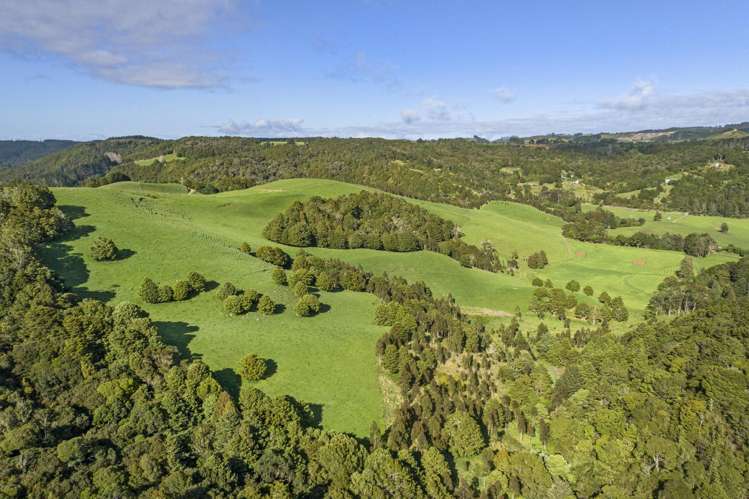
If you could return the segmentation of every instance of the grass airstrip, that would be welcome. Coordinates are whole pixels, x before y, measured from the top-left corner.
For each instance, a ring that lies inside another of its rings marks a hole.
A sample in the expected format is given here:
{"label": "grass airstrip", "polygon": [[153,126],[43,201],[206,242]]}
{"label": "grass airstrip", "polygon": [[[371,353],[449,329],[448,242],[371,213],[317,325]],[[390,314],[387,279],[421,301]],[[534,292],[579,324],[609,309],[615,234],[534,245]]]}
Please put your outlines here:
{"label": "grass airstrip", "polygon": [[[330,197],[360,191],[361,186],[320,179],[294,179],[273,182],[249,189],[211,195],[189,194],[181,185],[120,183],[97,188],[54,188],[59,205],[76,218],[77,232],[66,240],[49,245],[42,256],[75,292],[111,302],[130,301],[140,304],[150,312],[166,342],[177,346],[183,355],[204,360],[228,389],[237,392],[240,382],[235,370],[244,354],[251,352],[273,360],[273,374],[256,385],[271,395],[288,394],[313,405],[325,428],[365,435],[372,421],[386,421],[393,395],[386,378],[380,375],[375,352],[376,341],[387,329],[373,324],[373,312],[378,300],[370,294],[349,292],[321,293],[321,301],[330,307],[315,318],[298,318],[293,313],[294,298],[288,289],[272,283],[271,266],[236,249],[244,241],[254,247],[270,243],[261,236],[265,223],[293,202],[315,195]],[[363,265],[366,270],[425,281],[437,295],[451,294],[469,313],[484,316],[487,321],[501,321],[519,309],[526,317],[534,276],[551,279],[558,288],[573,279],[614,296],[621,295],[633,318],[640,316],[658,283],[677,268],[684,254],[577,242],[561,237],[561,220],[527,206],[508,202],[492,202],[477,210],[410,200],[459,225],[469,243],[491,240],[505,259],[515,250],[522,258],[543,248],[551,264],[541,271],[533,271],[524,264],[514,276],[465,268],[446,256],[430,252],[397,253],[369,250],[340,250],[310,248],[308,252]],[[213,290],[186,301],[146,306],[138,296],[138,288],[145,277],[172,284],[194,270],[219,283],[229,281],[241,288],[258,290],[285,306],[284,312],[267,317],[252,313],[234,318],[225,313]],[[126,257],[114,262],[95,262],[87,251],[97,235],[113,239]],[[727,218],[730,229],[723,239],[749,248],[749,225]],[[677,222],[687,231],[702,224],[713,229],[722,221],[711,217],[688,217]],[[719,254],[695,261],[697,268],[730,260],[732,255]],[[661,230],[648,214],[647,229]],[[710,231],[720,243],[723,235]],[[293,255],[297,248],[284,248]],[[560,324],[551,319],[552,329]]]}

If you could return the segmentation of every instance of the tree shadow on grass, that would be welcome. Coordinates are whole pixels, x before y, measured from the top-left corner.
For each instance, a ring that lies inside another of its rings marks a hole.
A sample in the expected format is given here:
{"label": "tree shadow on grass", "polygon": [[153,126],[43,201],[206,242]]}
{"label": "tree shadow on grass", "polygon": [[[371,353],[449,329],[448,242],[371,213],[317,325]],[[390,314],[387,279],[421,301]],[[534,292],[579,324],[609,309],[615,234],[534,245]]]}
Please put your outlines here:
{"label": "tree shadow on grass", "polygon": [[310,426],[321,427],[323,419],[323,404],[315,403],[307,403],[303,405],[307,408],[306,413],[305,423]]}
{"label": "tree shadow on grass", "polygon": [[326,313],[331,310],[331,306],[325,303],[320,303],[319,315],[320,314]]}
{"label": "tree shadow on grass", "polygon": [[165,343],[176,347],[180,355],[183,359],[196,360],[203,356],[200,354],[191,352],[188,346],[190,342],[194,339],[196,332],[200,330],[197,326],[189,324],[185,322],[159,321],[153,322],[158,330],[160,336]]}
{"label": "tree shadow on grass", "polygon": [[213,372],[213,377],[217,380],[224,390],[225,390],[236,400],[238,400],[241,384],[241,378],[233,369],[227,368],[226,368]]}
{"label": "tree shadow on grass", "polygon": [[119,249],[118,253],[117,254],[116,261],[118,261],[126,259],[136,254],[137,253],[133,250],[129,249]]}
{"label": "tree shadow on grass", "polygon": [[[41,248],[38,253],[39,257],[44,264],[50,268],[61,282],[65,291],[74,293],[85,299],[95,299],[106,302],[112,299],[115,295],[113,291],[99,290],[92,290],[85,286],[89,279],[90,273],[81,254],[74,251],[73,246],[69,242],[85,237],[94,231],[95,227],[88,225],[80,225],[73,228],[54,241]],[[85,215],[85,211],[82,207],[67,206],[62,207],[64,212],[74,214],[71,218],[80,218]]]}

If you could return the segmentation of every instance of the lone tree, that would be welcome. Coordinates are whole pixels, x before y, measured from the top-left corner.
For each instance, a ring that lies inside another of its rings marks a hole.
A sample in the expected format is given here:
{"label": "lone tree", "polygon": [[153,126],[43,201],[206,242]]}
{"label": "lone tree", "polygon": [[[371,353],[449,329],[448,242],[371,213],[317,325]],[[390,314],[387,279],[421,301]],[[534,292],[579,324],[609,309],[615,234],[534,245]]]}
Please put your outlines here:
{"label": "lone tree", "polygon": [[275,311],[276,306],[272,299],[268,295],[263,295],[258,302],[257,308],[260,313],[264,315],[272,315]]}
{"label": "lone tree", "polygon": [[315,296],[310,294],[306,294],[300,298],[295,307],[296,314],[302,317],[307,317],[312,316],[320,312],[320,304],[319,299]]}
{"label": "lone tree", "polygon": [[726,233],[729,231],[729,227],[727,223],[726,222],[722,222],[720,226],[720,232],[722,233]]}
{"label": "lone tree", "polygon": [[593,296],[594,292],[593,288],[589,285],[586,285],[583,289],[584,294],[588,296]]}
{"label": "lone tree", "polygon": [[119,251],[114,242],[110,239],[102,237],[98,237],[94,241],[90,249],[91,255],[96,261],[112,261],[117,259]]}
{"label": "lone tree", "polygon": [[239,249],[242,253],[249,254],[247,255],[251,254],[251,246],[246,242],[242,242],[240,246]]}
{"label": "lone tree", "polygon": [[574,293],[579,291],[580,290],[580,286],[579,282],[575,280],[570,280],[566,285],[566,289]]}
{"label": "lone tree", "polygon": [[145,278],[140,288],[139,294],[142,299],[147,303],[152,304],[159,303],[159,291],[158,287],[154,281],[149,278]]}
{"label": "lone tree", "polygon": [[256,356],[255,354],[248,354],[242,359],[240,367],[240,375],[246,380],[252,382],[261,380],[268,374],[268,365],[266,360]]}

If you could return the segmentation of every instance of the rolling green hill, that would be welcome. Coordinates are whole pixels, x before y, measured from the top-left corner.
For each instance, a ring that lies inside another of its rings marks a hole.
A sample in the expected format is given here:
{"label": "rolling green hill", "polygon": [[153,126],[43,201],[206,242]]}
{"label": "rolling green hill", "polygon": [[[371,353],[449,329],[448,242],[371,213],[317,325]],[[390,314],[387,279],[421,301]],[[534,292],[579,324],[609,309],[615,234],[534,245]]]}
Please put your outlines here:
{"label": "rolling green hill", "polygon": [[[257,386],[271,394],[288,394],[321,407],[324,426],[365,435],[371,421],[382,421],[388,414],[382,391],[388,392],[388,379],[380,374],[374,353],[375,343],[385,330],[371,322],[377,300],[368,294],[347,292],[322,293],[321,300],[331,308],[315,318],[297,318],[290,309],[295,300],[287,288],[275,286],[270,279],[271,266],[235,249],[244,241],[254,247],[268,243],[261,234],[266,222],[293,202],[314,195],[329,197],[360,191],[360,186],[327,180],[291,179],[243,190],[208,196],[188,193],[181,185],[118,183],[99,188],[54,188],[59,205],[76,218],[78,229],[74,238],[47,246],[43,254],[45,261],[58,271],[69,287],[83,295],[107,299],[114,303],[125,300],[142,304],[157,322],[164,339],[180,348],[183,354],[202,358],[229,389],[236,390],[239,382],[234,370],[245,353],[253,352],[276,361],[276,372]],[[341,250],[310,248],[309,253],[343,259],[376,273],[384,272],[426,282],[437,295],[452,294],[468,312],[501,321],[519,308],[530,323],[535,321],[526,311],[532,293],[531,278],[537,275],[561,287],[572,278],[615,296],[621,295],[635,318],[640,315],[659,282],[677,268],[683,256],[679,253],[589,244],[563,238],[560,232],[562,220],[524,205],[507,202],[492,202],[477,210],[421,201],[414,201],[432,212],[455,222],[463,230],[467,242],[491,241],[505,259],[515,250],[523,257],[544,248],[551,264],[541,271],[531,270],[523,263],[515,276],[465,268],[446,256],[430,252],[394,253],[371,250]],[[254,288],[286,306],[286,312],[266,318],[255,314],[232,318],[224,313],[213,291],[183,302],[145,306],[136,294],[144,277],[171,284],[191,271],[197,271],[218,282],[231,281],[241,288]],[[116,262],[95,262],[87,253],[93,239],[98,236],[110,237],[132,256]],[[697,266],[707,266],[731,259],[727,254],[696,260]],[[553,330],[560,322],[546,319]],[[298,249],[286,248],[293,255]]]}

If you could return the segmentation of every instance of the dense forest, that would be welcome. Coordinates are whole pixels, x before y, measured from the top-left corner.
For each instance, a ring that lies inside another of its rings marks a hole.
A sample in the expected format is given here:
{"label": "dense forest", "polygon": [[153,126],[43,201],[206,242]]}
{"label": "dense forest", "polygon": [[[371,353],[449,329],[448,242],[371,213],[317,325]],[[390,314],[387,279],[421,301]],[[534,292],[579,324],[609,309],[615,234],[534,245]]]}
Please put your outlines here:
{"label": "dense forest", "polygon": [[[202,362],[180,358],[176,349],[163,343],[147,312],[132,304],[109,305],[69,293],[35,255],[37,246],[75,229],[46,188],[19,185],[0,189],[0,490],[5,496],[290,497],[693,497],[742,498],[749,486],[747,468],[749,436],[747,360],[749,345],[749,259],[694,273],[687,259],[675,277],[666,280],[651,304],[652,318],[619,336],[609,332],[608,320],[572,331],[569,321],[556,333],[541,323],[536,330],[522,329],[517,320],[491,330],[465,316],[451,298],[435,297],[426,285],[301,253],[282,262],[309,285],[325,280],[352,292],[371,293],[381,301],[371,320],[388,328],[373,353],[397,381],[401,401],[388,428],[374,426],[365,440],[320,429],[308,405],[288,397],[271,398],[252,386],[252,381],[266,374],[260,358],[248,355],[240,371],[245,378],[239,395],[227,394]],[[670,299],[679,294],[696,293],[697,300]],[[264,248],[262,256],[276,260],[281,254]]]}
{"label": "dense forest", "polygon": [[725,216],[749,216],[749,138],[726,138],[656,142],[629,142],[610,137],[598,136],[584,140],[552,140],[540,138],[494,142],[465,139],[447,139],[427,141],[310,138],[302,140],[277,141],[234,137],[188,137],[176,140],[161,140],[143,137],[116,138],[80,144],[12,169],[0,170],[0,182],[20,179],[40,182],[49,185],[94,185],[127,179],[162,182],[178,182],[205,193],[244,188],[282,178],[307,177],[330,178],[374,187],[395,194],[475,208],[493,199],[526,200],[529,194],[542,187],[564,189],[574,193],[577,187],[588,186],[597,202],[627,206],[681,210],[696,214],[717,214]]}
{"label": "dense forest", "polygon": [[425,209],[399,198],[380,193],[362,192],[327,200],[316,196],[304,202],[296,202],[269,222],[263,232],[265,238],[288,245],[304,247],[316,246],[341,249],[352,248],[364,248],[389,251],[407,252],[425,249],[446,254],[468,267],[474,267],[496,272],[504,269],[494,248],[487,242],[480,248],[466,243],[460,239],[461,234],[455,224],[430,213]]}

